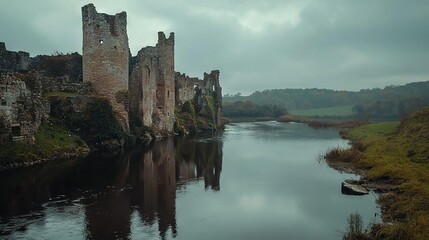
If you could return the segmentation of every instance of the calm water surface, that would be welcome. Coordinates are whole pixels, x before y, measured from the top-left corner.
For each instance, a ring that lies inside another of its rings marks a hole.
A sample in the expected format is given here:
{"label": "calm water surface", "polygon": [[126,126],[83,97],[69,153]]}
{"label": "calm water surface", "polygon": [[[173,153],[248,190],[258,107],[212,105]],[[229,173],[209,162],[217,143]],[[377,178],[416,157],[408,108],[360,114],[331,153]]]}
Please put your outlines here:
{"label": "calm water surface", "polygon": [[223,134],[214,136],[190,137],[163,140],[146,147],[141,146],[117,156],[91,156],[86,159],[51,162],[40,166],[0,173],[0,238],[11,239],[23,238],[28,239],[319,239],[341,239],[340,231],[344,231],[347,216],[357,210],[363,217],[366,224],[374,219],[374,214],[379,212],[375,203],[376,195],[358,196],[341,196],[340,187],[341,181],[355,176],[339,173],[317,162],[318,156],[331,147],[347,145],[345,141],[340,139],[337,131],[332,129],[314,130],[302,124],[267,122],[254,123],[240,123],[228,125]]}

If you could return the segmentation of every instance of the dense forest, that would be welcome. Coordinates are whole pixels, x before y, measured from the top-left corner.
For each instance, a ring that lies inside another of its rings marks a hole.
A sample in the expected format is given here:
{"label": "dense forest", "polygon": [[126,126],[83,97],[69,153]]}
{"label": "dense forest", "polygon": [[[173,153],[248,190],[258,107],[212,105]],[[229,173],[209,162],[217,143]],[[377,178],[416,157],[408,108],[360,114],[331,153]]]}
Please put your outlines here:
{"label": "dense forest", "polygon": [[396,118],[405,116],[424,106],[429,106],[429,81],[424,82],[417,82],[411,83],[401,86],[388,86],[384,88],[367,89],[363,89],[359,91],[341,91],[325,89],[274,89],[261,91],[257,91],[248,96],[241,96],[241,94],[229,95],[225,95],[223,99],[225,107],[231,103],[239,101],[243,103],[249,101],[259,106],[275,106],[277,108],[290,110],[322,108],[350,105],[356,117],[365,118]]}
{"label": "dense forest", "polygon": [[224,116],[232,118],[243,117],[252,117],[256,118],[261,117],[268,117],[277,118],[287,113],[286,109],[275,105],[265,105],[259,106],[254,103],[250,101],[237,101],[235,102],[224,102],[222,111],[223,111]]}

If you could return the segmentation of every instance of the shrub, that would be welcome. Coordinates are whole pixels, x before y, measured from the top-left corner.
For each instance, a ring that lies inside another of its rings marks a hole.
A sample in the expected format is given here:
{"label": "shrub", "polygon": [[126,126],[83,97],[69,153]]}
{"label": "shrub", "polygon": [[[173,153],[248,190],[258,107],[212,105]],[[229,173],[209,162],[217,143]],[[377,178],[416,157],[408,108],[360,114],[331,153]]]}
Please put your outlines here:
{"label": "shrub", "polygon": [[343,236],[343,240],[369,240],[374,239],[367,233],[368,232],[363,230],[363,223],[361,215],[357,212],[353,213],[351,213],[347,219],[347,224],[346,231],[347,231]]}

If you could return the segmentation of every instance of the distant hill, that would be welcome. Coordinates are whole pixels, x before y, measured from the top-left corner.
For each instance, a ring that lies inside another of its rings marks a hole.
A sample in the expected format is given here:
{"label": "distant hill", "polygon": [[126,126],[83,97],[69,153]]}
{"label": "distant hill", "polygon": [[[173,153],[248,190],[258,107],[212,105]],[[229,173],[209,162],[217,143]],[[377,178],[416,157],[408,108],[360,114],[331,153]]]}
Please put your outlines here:
{"label": "distant hill", "polygon": [[350,106],[354,115],[363,118],[372,118],[376,117],[387,118],[395,118],[404,116],[424,106],[429,106],[429,81],[423,82],[415,82],[400,86],[388,86],[384,88],[364,89],[357,91],[341,91],[325,89],[274,89],[261,91],[257,91],[248,96],[232,95],[226,95],[222,98],[225,103],[229,103],[239,101],[245,102],[250,101],[260,106],[266,105],[271,106],[276,106],[280,108],[287,109],[288,111],[309,109],[328,108]]}

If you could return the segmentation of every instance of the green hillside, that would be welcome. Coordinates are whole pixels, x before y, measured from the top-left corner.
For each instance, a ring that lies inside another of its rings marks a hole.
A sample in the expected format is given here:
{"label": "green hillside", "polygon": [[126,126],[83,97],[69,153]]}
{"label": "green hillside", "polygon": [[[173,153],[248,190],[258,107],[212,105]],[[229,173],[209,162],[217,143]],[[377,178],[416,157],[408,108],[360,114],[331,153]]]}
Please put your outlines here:
{"label": "green hillside", "polygon": [[317,116],[322,117],[331,116],[342,117],[346,117],[354,115],[354,113],[352,109],[354,107],[351,105],[344,105],[346,106],[330,107],[322,108],[318,108],[299,110],[293,110],[289,111],[290,114],[299,116],[312,117]]}

